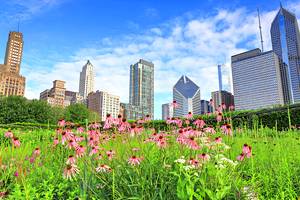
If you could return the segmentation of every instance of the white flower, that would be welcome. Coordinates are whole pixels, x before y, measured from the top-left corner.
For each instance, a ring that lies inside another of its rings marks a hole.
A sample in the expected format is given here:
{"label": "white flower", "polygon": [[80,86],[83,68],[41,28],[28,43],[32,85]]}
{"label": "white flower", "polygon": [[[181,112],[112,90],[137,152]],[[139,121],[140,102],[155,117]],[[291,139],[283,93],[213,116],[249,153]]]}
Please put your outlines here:
{"label": "white flower", "polygon": [[178,163],[184,164],[186,161],[184,158],[185,157],[183,156],[181,157],[173,162]]}
{"label": "white flower", "polygon": [[184,166],[183,169],[187,171],[192,170],[190,169],[195,169],[195,166],[193,165],[186,165],[188,166]]}

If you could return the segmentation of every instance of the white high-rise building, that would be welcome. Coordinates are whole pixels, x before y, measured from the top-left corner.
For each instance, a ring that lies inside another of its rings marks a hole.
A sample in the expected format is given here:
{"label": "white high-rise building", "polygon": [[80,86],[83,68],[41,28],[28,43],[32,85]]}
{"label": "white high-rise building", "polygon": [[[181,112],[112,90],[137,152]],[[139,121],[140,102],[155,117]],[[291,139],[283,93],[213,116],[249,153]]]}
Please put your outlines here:
{"label": "white high-rise building", "polygon": [[100,91],[95,91],[97,92],[93,92],[88,95],[88,108],[93,111],[98,113],[102,121],[105,121],[107,114],[110,114],[113,118],[117,118],[120,112],[120,97],[115,95],[110,94],[106,92]]}
{"label": "white high-rise building", "polygon": [[94,80],[95,76],[94,72],[94,68],[90,61],[88,60],[86,64],[83,66],[82,71],[83,72],[80,72],[79,92],[79,93],[86,101],[88,94],[94,91]]}
{"label": "white high-rise building", "polygon": [[178,103],[179,107],[174,109],[174,117],[181,117],[186,116],[190,111],[192,114],[196,114],[200,115],[201,113],[201,104],[200,91],[200,87],[198,86],[191,80],[187,77],[186,76],[182,76],[173,88],[173,99]]}
{"label": "white high-rise building", "polygon": [[233,78],[234,100],[236,110],[250,110],[276,106],[277,105],[284,105],[284,93],[283,86],[282,82],[285,77],[280,75],[287,73],[283,73],[283,69],[281,65],[277,55],[273,51],[263,52],[259,49],[255,49],[231,57],[232,74]]}

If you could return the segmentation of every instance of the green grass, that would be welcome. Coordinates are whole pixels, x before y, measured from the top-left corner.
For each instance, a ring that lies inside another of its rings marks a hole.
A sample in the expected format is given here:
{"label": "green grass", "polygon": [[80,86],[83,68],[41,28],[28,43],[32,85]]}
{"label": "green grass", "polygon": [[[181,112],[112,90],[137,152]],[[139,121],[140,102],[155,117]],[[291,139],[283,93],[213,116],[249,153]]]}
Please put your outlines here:
{"label": "green grass", "polygon": [[[115,134],[114,140],[111,133],[103,133],[111,139],[107,141],[101,140],[102,154],[111,149],[116,152],[116,156],[110,162],[105,155],[102,160],[98,160],[93,156],[85,156],[76,161],[81,172],[73,180],[63,179],[63,171],[66,166],[65,162],[70,154],[74,155],[74,150],[66,148],[60,144],[53,148],[53,139],[56,131],[46,130],[39,130],[27,131],[17,130],[12,132],[21,140],[21,145],[18,149],[12,147],[10,139],[5,138],[4,133],[8,130],[0,129],[0,192],[6,192],[6,198],[11,199],[73,199],[77,197],[83,199],[214,199],[246,199],[254,196],[260,199],[297,199],[300,195],[300,132],[295,130],[280,132],[269,129],[262,128],[257,130],[242,130],[235,133],[233,137],[226,136],[219,134],[207,136],[213,140],[217,136],[221,135],[223,142],[232,148],[226,150],[222,147],[211,150],[202,143],[200,138],[196,139],[202,148],[198,150],[192,150],[177,143],[176,136],[168,136],[167,148],[159,149],[155,143],[144,143],[145,139],[151,135],[151,131],[144,131],[141,135],[132,138],[127,134]],[[186,165],[173,162],[183,156],[186,160],[204,152],[210,155],[211,159],[200,167],[189,170],[184,170]],[[242,148],[245,143],[251,146],[253,155],[250,159],[247,158],[241,162],[236,161],[236,157],[242,152]],[[237,165],[224,164],[224,168],[215,167],[220,160],[220,154],[236,162]],[[95,168],[100,164],[108,164],[112,169],[112,173],[96,173]],[[139,166],[132,166],[126,161],[133,155],[144,158]],[[36,147],[41,148],[41,155],[37,157],[34,163],[30,163],[28,159]],[[131,148],[139,148],[139,152],[133,152]],[[81,142],[85,146],[85,141]],[[15,176],[16,171],[19,175]]]}

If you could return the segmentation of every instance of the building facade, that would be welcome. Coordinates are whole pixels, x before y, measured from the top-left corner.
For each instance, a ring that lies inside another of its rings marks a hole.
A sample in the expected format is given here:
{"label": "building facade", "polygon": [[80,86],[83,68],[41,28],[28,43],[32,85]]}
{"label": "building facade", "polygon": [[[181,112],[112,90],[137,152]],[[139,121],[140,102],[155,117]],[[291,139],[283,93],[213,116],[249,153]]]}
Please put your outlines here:
{"label": "building facade", "polygon": [[284,63],[282,70],[282,75],[284,79],[283,84],[284,90],[288,89],[288,93],[285,92],[285,99],[290,103],[300,102],[300,36],[299,29],[296,16],[292,13],[285,9],[281,5],[281,7],[275,18],[272,23],[271,28],[271,35],[273,51],[279,56],[280,62]]}
{"label": "building facade", "polygon": [[178,108],[174,108],[174,117],[181,117],[185,116],[190,112],[194,114],[201,114],[201,105],[200,88],[191,80],[186,76],[182,76],[178,81],[173,88],[173,98],[177,103],[179,105]]}
{"label": "building facade", "polygon": [[65,100],[66,102],[70,102],[70,104],[83,103],[84,103],[83,98],[79,93],[80,92],[75,92],[66,90],[65,93]]}
{"label": "building facade", "polygon": [[213,107],[211,106],[209,101],[205,100],[201,100],[201,114],[212,113],[213,111]]}
{"label": "building facade", "polygon": [[120,112],[120,97],[115,95],[110,94],[106,92],[100,91],[98,89],[98,91],[90,93],[88,96],[88,108],[93,111],[98,113],[100,117],[101,120],[104,121],[106,120],[107,114],[110,114],[113,118],[117,118]]}
{"label": "building facade", "polygon": [[219,106],[224,104],[226,106],[226,110],[228,110],[230,106],[234,106],[234,96],[230,92],[223,90],[221,91],[215,91],[211,93],[211,98],[213,101],[213,110],[216,110]]}
{"label": "building facade", "polygon": [[44,91],[40,93],[40,100],[44,100],[48,102],[51,106],[57,106],[64,107],[70,105],[70,103],[69,101],[65,101],[65,92],[66,90],[65,85],[65,81],[58,80],[54,80],[56,81],[53,81],[53,86],[51,89],[47,89]]}
{"label": "building facade", "polygon": [[162,118],[163,120],[167,120],[168,118],[172,118],[173,116],[174,110],[172,105],[170,104],[172,103],[165,103],[167,104],[162,104]]}
{"label": "building facade", "polygon": [[95,76],[94,72],[94,68],[90,61],[88,60],[86,64],[83,66],[82,71],[83,72],[80,72],[79,90],[79,94],[85,99],[87,99],[89,93],[93,92],[94,90],[94,80]]}
{"label": "building facade", "polygon": [[238,110],[249,110],[275,106],[284,104],[284,98],[281,75],[280,64],[278,57],[273,51],[270,51],[262,53],[260,49],[255,49],[250,51],[236,55],[231,57],[233,84],[234,93],[235,109]]}
{"label": "building facade", "polygon": [[20,69],[22,57],[23,49],[23,34],[19,32],[10,32],[7,44],[4,65],[0,65],[0,95],[9,96],[13,95],[24,96],[25,88],[25,77],[21,76],[20,73]]}
{"label": "building facade", "polygon": [[[130,66],[130,79],[129,98],[129,102],[128,109],[132,108],[133,110],[127,113],[132,113],[136,112],[142,114],[142,118],[148,115],[153,119],[154,115],[154,64],[151,62],[141,59],[135,64]],[[132,115],[128,115],[127,118],[133,119],[135,117]]]}

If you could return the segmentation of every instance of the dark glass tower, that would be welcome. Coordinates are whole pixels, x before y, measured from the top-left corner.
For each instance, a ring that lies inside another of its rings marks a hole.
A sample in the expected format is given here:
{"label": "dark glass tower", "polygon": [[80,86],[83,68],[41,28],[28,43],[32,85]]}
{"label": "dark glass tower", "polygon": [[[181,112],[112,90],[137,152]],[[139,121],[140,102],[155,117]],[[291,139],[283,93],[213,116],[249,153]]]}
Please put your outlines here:
{"label": "dark glass tower", "polygon": [[285,9],[281,6],[279,11],[271,25],[271,30],[272,46],[274,51],[279,57],[281,64],[281,75],[282,77],[284,97],[285,101],[291,103],[300,102],[300,38],[299,29],[296,16],[292,13]]}

